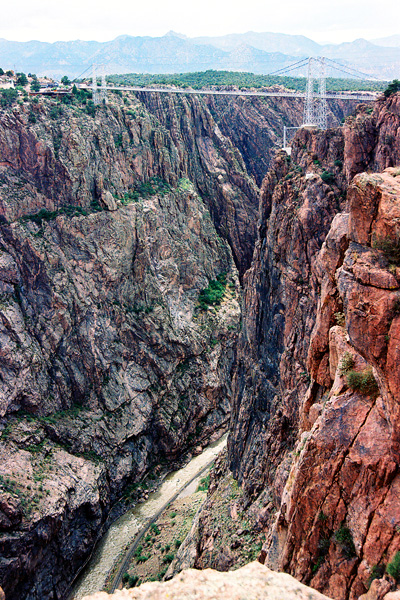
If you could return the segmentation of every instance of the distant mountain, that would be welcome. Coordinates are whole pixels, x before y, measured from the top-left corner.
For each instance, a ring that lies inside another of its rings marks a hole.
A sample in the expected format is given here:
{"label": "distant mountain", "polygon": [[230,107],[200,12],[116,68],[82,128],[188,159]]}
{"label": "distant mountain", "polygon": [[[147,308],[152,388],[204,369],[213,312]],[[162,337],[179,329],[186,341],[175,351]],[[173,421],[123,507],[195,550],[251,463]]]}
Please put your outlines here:
{"label": "distant mountain", "polygon": [[[326,45],[321,48],[322,54],[332,59],[336,59],[343,64],[347,64],[365,73],[374,75],[381,79],[391,79],[400,75],[400,48],[391,48],[378,46],[364,39],[358,39],[352,42],[335,45]],[[336,74],[339,76],[340,72]]]}
{"label": "distant mountain", "polygon": [[192,38],[191,41],[197,44],[205,44],[212,45],[223,50],[231,50],[243,44],[249,45],[260,50],[270,53],[279,52],[296,56],[306,56],[319,54],[318,53],[321,46],[312,40],[304,36],[273,33],[259,33],[251,31],[243,34],[229,34],[224,36],[214,37],[202,37]]}
{"label": "distant mountain", "polygon": [[[105,64],[107,73],[179,73],[212,69],[219,70],[249,71],[258,74],[268,74],[309,56],[325,56],[369,74],[388,79],[400,78],[400,35],[385,39],[391,40],[393,47],[378,45],[363,39],[341,44],[320,45],[305,36],[251,32],[215,37],[188,38],[182,34],[171,31],[161,37],[123,35],[109,42],[85,41],[78,40],[74,41],[50,43],[36,41],[24,42],[14,42],[0,39],[0,67],[60,78],[63,74],[72,77],[80,76],[92,63]],[[340,78],[341,72],[328,73]],[[394,44],[399,37],[399,45]]]}
{"label": "distant mountain", "polygon": [[95,54],[98,49],[103,45],[99,42],[93,41],[74,41],[49,43],[36,41],[22,42],[16,42],[0,39],[0,57],[1,65],[15,70],[53,76],[67,74],[79,74],[83,69],[87,62],[87,57]]}
{"label": "distant mountain", "polygon": [[379,46],[392,47],[400,47],[400,36],[398,33],[397,35],[393,35],[388,37],[371,40],[370,41],[374,44]]}
{"label": "distant mountain", "polygon": [[72,42],[59,42],[52,44],[34,41],[25,43],[0,40],[0,59],[2,68],[11,68],[40,75],[45,74],[58,78],[65,74],[75,78],[89,68],[92,63],[105,64],[107,73],[166,73],[200,71],[211,69],[218,69],[267,73],[290,64],[297,58],[293,56],[276,52],[268,53],[243,43],[227,52],[209,44],[197,44],[182,35],[171,31],[163,37],[144,37],[120,36],[113,40],[105,43],[76,41]]}

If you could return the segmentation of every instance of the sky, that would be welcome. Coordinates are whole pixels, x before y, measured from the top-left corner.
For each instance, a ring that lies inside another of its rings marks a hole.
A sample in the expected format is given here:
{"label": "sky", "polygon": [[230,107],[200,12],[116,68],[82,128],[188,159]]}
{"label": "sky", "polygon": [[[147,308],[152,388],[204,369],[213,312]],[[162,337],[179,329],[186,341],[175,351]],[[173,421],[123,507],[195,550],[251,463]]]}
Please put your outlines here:
{"label": "sky", "polygon": [[161,36],[171,29],[189,37],[242,33],[247,31],[272,32],[304,35],[320,43],[351,41],[361,37],[371,39],[400,34],[400,2],[396,0],[319,0],[286,0],[282,2],[271,0],[203,0],[192,3],[188,0],[111,0],[70,0],[66,2],[50,0],[17,0],[17,6],[3,0],[0,23],[0,38],[18,41],[38,40],[51,42],[75,39],[105,41],[111,40],[120,35],[138,35]]}

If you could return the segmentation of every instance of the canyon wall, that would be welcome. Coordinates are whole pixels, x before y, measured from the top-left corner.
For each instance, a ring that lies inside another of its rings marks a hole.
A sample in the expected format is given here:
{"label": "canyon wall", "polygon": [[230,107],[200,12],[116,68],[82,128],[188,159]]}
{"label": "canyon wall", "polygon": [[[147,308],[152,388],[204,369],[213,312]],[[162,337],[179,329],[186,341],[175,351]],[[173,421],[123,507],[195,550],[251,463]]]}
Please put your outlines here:
{"label": "canyon wall", "polygon": [[[170,135],[135,97],[127,107],[118,96],[115,103],[99,109],[94,118],[78,107],[45,102],[19,106],[2,113],[0,129],[1,177],[0,199],[1,373],[0,408],[3,427],[0,446],[1,503],[0,576],[8,600],[62,598],[70,581],[89,553],[110,508],[128,485],[139,481],[158,464],[174,461],[186,452],[225,430],[230,410],[230,372],[240,318],[238,266],[244,270],[247,244],[251,242],[258,190],[232,145],[219,134],[223,155],[200,127],[196,141],[222,199],[230,199],[229,212],[240,204],[246,236],[245,243],[238,234],[230,244],[218,234],[207,203],[198,194],[196,182],[188,179],[186,154],[182,159]],[[199,306],[199,294],[218,278],[223,292],[220,306]],[[215,202],[214,217],[228,208]]]}
{"label": "canyon wall", "polygon": [[[291,158],[279,153],[263,184],[259,233],[252,266],[245,276],[243,326],[238,345],[238,359],[234,379],[234,399],[229,446],[229,464],[247,494],[243,507],[258,511],[259,521],[268,537],[260,557],[275,569],[282,569],[336,600],[355,599],[367,590],[373,578],[381,576],[400,548],[399,465],[399,359],[398,314],[399,288],[398,257],[400,189],[399,185],[400,141],[400,96],[378,101],[373,111],[364,106],[339,129],[322,132],[303,130],[296,135]],[[356,174],[368,169],[370,173]]]}
{"label": "canyon wall", "polygon": [[[249,266],[255,237],[259,189],[254,175],[229,136],[235,129],[235,122],[225,123],[223,134],[216,121],[226,106],[215,103],[212,113],[203,99],[151,96],[139,97],[114,95],[109,105],[98,108],[94,115],[80,104],[61,104],[51,100],[25,101],[0,112],[0,410],[2,430],[0,444],[0,578],[8,599],[41,600],[64,597],[69,583],[88,555],[111,507],[124,492],[130,501],[138,497],[137,485],[147,474],[158,473],[186,453],[222,433],[228,425],[231,397],[231,374],[240,319],[240,277]],[[222,292],[220,305],[200,303],[201,294],[216,279]],[[262,164],[271,146],[258,145]],[[263,116],[253,113],[252,122],[263,123]]]}
{"label": "canyon wall", "polygon": [[[232,380],[237,391],[229,456],[236,476],[245,481],[246,498],[255,497],[261,488],[280,479],[279,497],[290,463],[281,461],[295,442],[299,393],[306,391],[305,356],[314,318],[317,289],[304,301],[304,292],[309,276],[314,282],[313,262],[336,212],[343,208],[345,171],[336,166],[337,185],[330,188],[315,174],[313,179],[301,178],[298,164],[279,154],[263,187],[261,231],[253,265],[246,276],[246,318],[240,344],[239,367],[233,374],[240,317],[240,281],[250,265],[256,236],[259,190],[283,121],[289,126],[301,121],[300,103],[234,99],[115,94],[110,104],[88,112],[85,105],[24,101],[0,113],[0,452],[0,577],[7,599],[46,600],[64,598],[69,584],[89,554],[111,508],[124,492],[130,501],[138,497],[137,484],[226,430],[231,406]],[[306,131],[299,136],[298,154],[307,163],[310,153],[322,152],[323,161],[342,161],[343,145],[339,131],[323,138]],[[277,205],[276,196],[288,194],[284,202],[302,209],[300,224]],[[276,246],[266,227],[270,213],[277,230],[282,224],[282,237]],[[265,436],[276,444],[271,458],[259,460]],[[209,301],[213,284],[220,290],[220,304]],[[285,389],[280,409],[276,390]],[[367,146],[358,161],[367,160],[370,151]],[[288,304],[299,311],[288,319]],[[309,237],[305,259],[302,244]],[[275,296],[267,299],[270,284]],[[236,418],[243,419],[242,433]],[[341,117],[343,107],[334,108]]]}

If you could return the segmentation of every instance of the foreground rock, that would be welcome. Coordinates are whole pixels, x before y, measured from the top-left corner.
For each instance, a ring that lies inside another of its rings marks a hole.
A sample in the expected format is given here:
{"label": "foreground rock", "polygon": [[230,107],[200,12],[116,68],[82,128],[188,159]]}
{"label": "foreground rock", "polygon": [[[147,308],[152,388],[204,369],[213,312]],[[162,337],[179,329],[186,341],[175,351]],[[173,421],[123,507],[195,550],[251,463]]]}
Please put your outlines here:
{"label": "foreground rock", "polygon": [[117,591],[112,596],[102,592],[86,597],[82,600],[168,600],[232,600],[261,600],[329,600],[327,597],[303,585],[287,574],[274,572],[257,562],[253,562],[235,571],[223,573],[209,569],[202,571],[187,569],[166,583],[146,583],[135,589]]}

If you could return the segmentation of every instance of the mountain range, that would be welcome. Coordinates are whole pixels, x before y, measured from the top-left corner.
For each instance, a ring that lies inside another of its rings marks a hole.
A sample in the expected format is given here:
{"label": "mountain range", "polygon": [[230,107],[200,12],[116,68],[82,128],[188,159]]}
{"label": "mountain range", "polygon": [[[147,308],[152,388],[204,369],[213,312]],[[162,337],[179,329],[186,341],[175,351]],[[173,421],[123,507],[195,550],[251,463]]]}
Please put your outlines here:
{"label": "mountain range", "polygon": [[[361,38],[347,43],[322,45],[304,36],[273,33],[263,33],[251,32],[214,37],[189,38],[184,35],[171,31],[160,37],[122,35],[109,42],[85,41],[78,40],[50,43],[37,41],[19,42],[0,39],[0,64],[1,68],[59,77],[65,75],[77,77],[90,67],[92,63],[105,64],[107,73],[165,73],[202,71],[210,69],[240,71],[267,74],[288,66],[306,56],[325,56],[374,77],[382,79],[398,78],[400,71],[400,35],[369,41]],[[330,76],[339,77],[344,76],[339,67],[336,71],[328,72]],[[305,70],[296,74],[305,75]]]}

